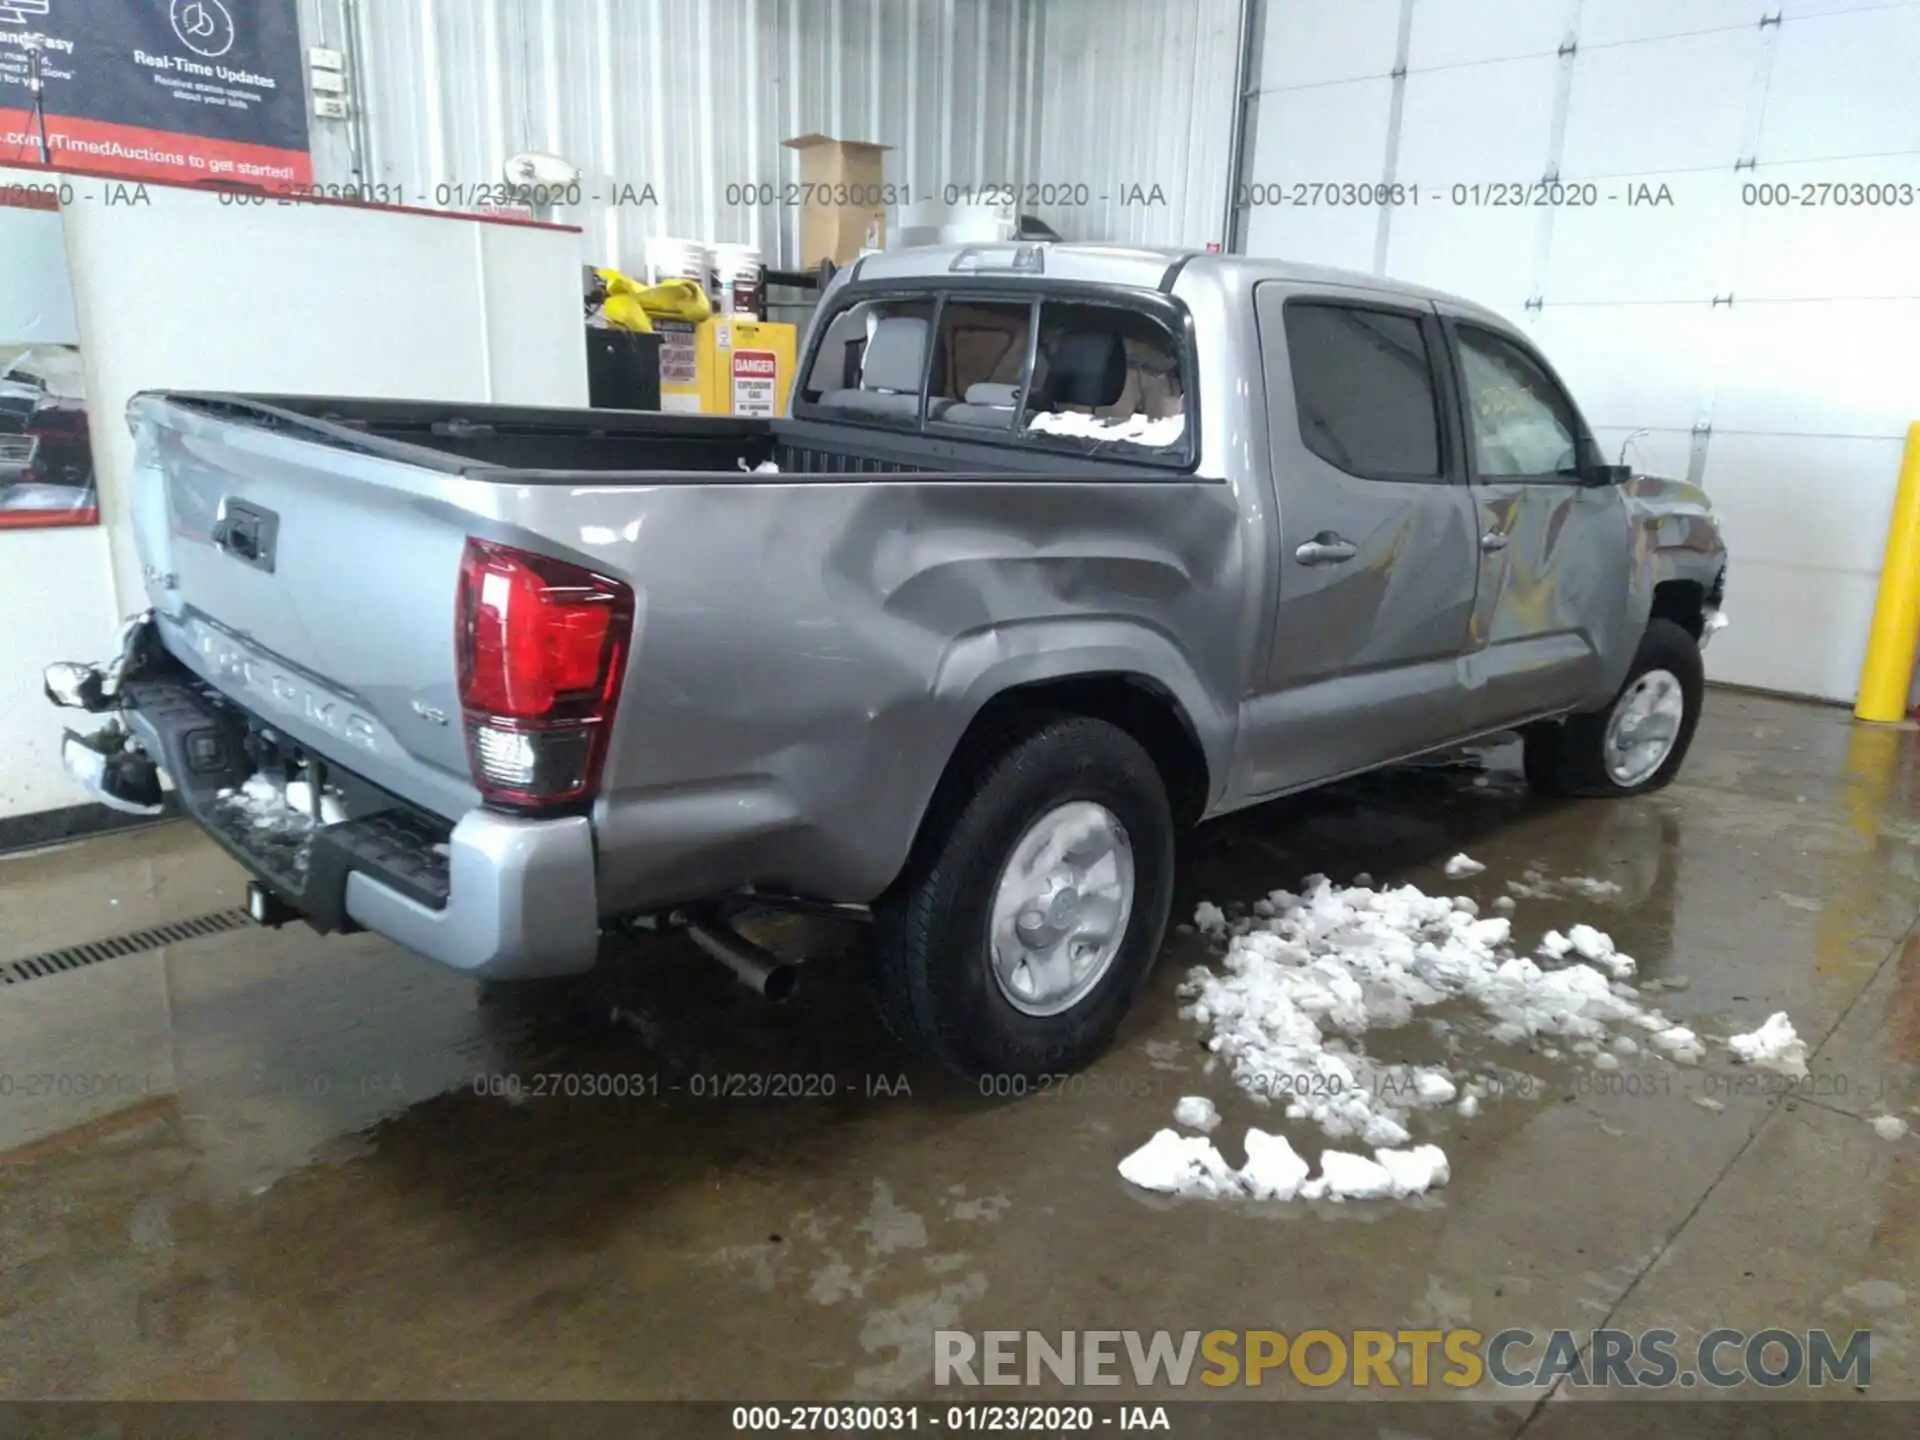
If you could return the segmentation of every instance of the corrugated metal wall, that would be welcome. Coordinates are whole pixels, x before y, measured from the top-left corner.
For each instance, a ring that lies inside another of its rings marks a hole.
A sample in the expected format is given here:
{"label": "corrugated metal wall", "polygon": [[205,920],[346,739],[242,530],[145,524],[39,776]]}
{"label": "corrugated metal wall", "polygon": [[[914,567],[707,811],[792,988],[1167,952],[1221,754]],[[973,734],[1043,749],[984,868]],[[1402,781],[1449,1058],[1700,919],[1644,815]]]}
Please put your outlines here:
{"label": "corrugated metal wall", "polygon": [[[1856,0],[1584,0],[1348,0],[1269,0],[1247,177],[1257,206],[1247,216],[1251,252],[1381,273],[1465,295],[1500,311],[1531,334],[1568,383],[1608,458],[1705,484],[1729,539],[1733,627],[1705,653],[1711,679],[1850,703],[1856,694],[1907,426],[1920,410],[1920,374],[1911,339],[1920,325],[1916,210],[1899,200],[1920,149],[1920,4]],[[1386,206],[1293,202],[1296,181],[1374,186],[1384,179],[1406,186]]]}
{"label": "corrugated metal wall", "polygon": [[[435,204],[446,186],[494,184],[507,157],[521,149],[559,152],[583,172],[583,204],[559,217],[584,226],[591,259],[638,270],[645,236],[663,235],[758,244],[770,263],[797,263],[796,212],[775,206],[729,204],[729,184],[798,180],[797,160],[779,141],[813,131],[893,146],[885,177],[922,197],[955,180],[1016,180],[1030,146],[1028,97],[1041,0],[300,0],[307,43],[346,49],[362,112],[354,121],[312,121],[317,179],[400,185],[410,203]],[[654,203],[630,203],[651,185]]]}
{"label": "corrugated metal wall", "polygon": [[1033,143],[1026,169],[1027,183],[1058,199],[1065,186],[1067,203],[1029,207],[1068,239],[1102,239],[1144,244],[1193,245],[1220,240],[1227,191],[1235,67],[1240,38],[1240,0],[1044,0]]}

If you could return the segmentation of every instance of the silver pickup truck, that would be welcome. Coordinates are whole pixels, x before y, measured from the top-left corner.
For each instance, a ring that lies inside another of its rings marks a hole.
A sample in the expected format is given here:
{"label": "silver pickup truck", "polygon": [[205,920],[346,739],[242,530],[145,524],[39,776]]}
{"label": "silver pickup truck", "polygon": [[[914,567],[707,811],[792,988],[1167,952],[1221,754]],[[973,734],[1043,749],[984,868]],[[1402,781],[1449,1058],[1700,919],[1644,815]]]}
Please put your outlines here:
{"label": "silver pickup truck", "polygon": [[894,1031],[962,1073],[1061,1071],[1084,1063],[1107,1042],[1150,971],[1168,919],[1180,827],[1476,736],[1520,730],[1528,779],[1551,793],[1620,797],[1664,785],[1682,763],[1702,705],[1701,647],[1720,623],[1725,551],[1703,492],[1607,465],[1553,369],[1514,327],[1475,304],[1377,278],[1240,257],[1011,243],[873,255],[837,276],[809,329],[787,419],[762,420],[332,398],[146,393],[131,404],[138,463],[129,485],[150,602],[112,664],[49,670],[50,697],[106,716],[103,730],[68,735],[68,769],[112,804],[156,806],[164,771],[186,811],[251,872],[255,918],[370,931],[487,981],[583,972],[609,925],[686,925],[709,951],[767,987],[784,973],[739,934],[740,905],[822,909],[872,920],[872,984]]}

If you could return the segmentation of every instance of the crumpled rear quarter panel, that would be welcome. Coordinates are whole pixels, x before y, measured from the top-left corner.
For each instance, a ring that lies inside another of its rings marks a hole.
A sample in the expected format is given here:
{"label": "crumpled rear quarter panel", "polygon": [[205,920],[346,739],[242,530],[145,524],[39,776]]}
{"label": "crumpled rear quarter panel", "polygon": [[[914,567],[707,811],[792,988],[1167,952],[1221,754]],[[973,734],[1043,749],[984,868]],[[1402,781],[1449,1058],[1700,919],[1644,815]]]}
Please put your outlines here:
{"label": "crumpled rear quarter panel", "polygon": [[526,487],[499,518],[568,545],[584,563],[628,581],[636,595],[635,633],[596,816],[602,913],[611,914],[752,883],[837,900],[868,900],[891,881],[953,747],[977,708],[1004,685],[1090,671],[1136,671],[1180,698],[1223,778],[1242,668],[1239,513],[1225,484],[1132,471],[1066,479],[871,477],[807,482]]}

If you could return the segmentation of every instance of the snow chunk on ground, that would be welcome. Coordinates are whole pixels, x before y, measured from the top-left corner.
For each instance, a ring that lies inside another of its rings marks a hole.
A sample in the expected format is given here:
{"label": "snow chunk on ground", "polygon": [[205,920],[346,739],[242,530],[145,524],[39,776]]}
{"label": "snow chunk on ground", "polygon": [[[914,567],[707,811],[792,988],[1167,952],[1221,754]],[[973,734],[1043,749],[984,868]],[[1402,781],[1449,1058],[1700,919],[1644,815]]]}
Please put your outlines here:
{"label": "snow chunk on ground", "polygon": [[1473,859],[1463,852],[1455,855],[1446,862],[1444,869],[1445,875],[1450,878],[1463,878],[1481,873],[1487,868],[1484,864]]}
{"label": "snow chunk on ground", "polygon": [[1436,1145],[1422,1145],[1408,1149],[1377,1148],[1373,1159],[1349,1152],[1330,1150],[1322,1153],[1318,1190],[1331,1199],[1406,1198],[1446,1184],[1451,1175],[1445,1153]]}
{"label": "snow chunk on ground", "polygon": [[1246,1137],[1247,1162],[1239,1173],[1240,1180],[1250,1194],[1256,1198],[1286,1201],[1295,1198],[1309,1174],[1309,1164],[1296,1153],[1285,1137],[1268,1134],[1256,1128],[1249,1128]]}
{"label": "snow chunk on ground", "polygon": [[1631,957],[1619,953],[1611,937],[1589,925],[1577,924],[1571,927],[1564,942],[1585,960],[1616,979],[1624,979],[1633,975],[1638,966]]}
{"label": "snow chunk on ground", "polygon": [[1141,1188],[1166,1194],[1214,1196],[1231,1194],[1239,1189],[1238,1178],[1211,1142],[1203,1137],[1185,1137],[1170,1129],[1161,1129],[1151,1140],[1118,1163],[1120,1176]]}
{"label": "snow chunk on ground", "polygon": [[1176,1123],[1209,1133],[1220,1124],[1221,1118],[1217,1108],[1209,1098],[1201,1096],[1187,1096],[1180,1099],[1175,1107],[1174,1116]]}
{"label": "snow chunk on ground", "polygon": [[[1441,1067],[1396,1063],[1367,1053],[1370,1032],[1406,1026],[1440,1003],[1476,1005],[1489,1019],[1488,1034],[1498,1044],[1528,1043],[1549,1060],[1568,1049],[1606,1071],[1645,1045],[1676,1064],[1697,1064],[1704,1047],[1699,1036],[1646,1005],[1627,979],[1636,968],[1605,933],[1587,924],[1548,934],[1540,944],[1541,962],[1513,953],[1512,923],[1504,914],[1481,918],[1471,900],[1427,894],[1415,887],[1338,886],[1314,874],[1295,892],[1277,888],[1231,921],[1221,906],[1201,903],[1194,924],[1226,949],[1217,964],[1194,968],[1181,987],[1184,1014],[1203,1029],[1210,1070],[1220,1064],[1255,1103],[1280,1109],[1287,1119],[1313,1123],[1328,1140],[1422,1159],[1388,1162],[1336,1149],[1317,1175],[1300,1172],[1287,1142],[1252,1131],[1247,1170],[1231,1172],[1208,1142],[1166,1130],[1124,1163],[1170,1193],[1277,1195],[1291,1185],[1300,1199],[1407,1194],[1429,1157],[1410,1141],[1415,1116],[1447,1106],[1464,1121],[1482,1109],[1486,1091]],[[1203,1097],[1187,1097],[1175,1118],[1199,1127]],[[1449,1022],[1433,1022],[1455,1052]],[[1620,1029],[1646,1032],[1639,1043]]]}
{"label": "snow chunk on ground", "polygon": [[1738,1061],[1772,1069],[1797,1078],[1806,1075],[1806,1046],[1798,1036],[1785,1012],[1776,1012],[1756,1031],[1731,1037],[1727,1046]]}
{"label": "snow chunk on ground", "polygon": [[1270,912],[1229,926],[1217,906],[1196,911],[1196,924],[1217,923],[1230,942],[1219,971],[1195,969],[1183,989],[1187,1015],[1209,1031],[1207,1045],[1257,1103],[1283,1106],[1287,1118],[1310,1120],[1331,1140],[1357,1139],[1370,1147],[1403,1146],[1411,1113],[1453,1102],[1458,1089],[1444,1070],[1381,1063],[1348,1038],[1408,1024],[1419,1011],[1454,998],[1478,1003],[1493,1019],[1495,1040],[1513,1044],[1540,1035],[1602,1043],[1611,1038],[1608,1027],[1644,1014],[1629,996],[1615,994],[1607,976],[1582,962],[1547,971],[1531,960],[1510,956],[1511,922],[1504,917],[1476,918],[1445,897],[1428,896],[1413,886],[1382,890],[1336,886],[1314,875],[1299,894],[1272,891]]}
{"label": "snow chunk on ground", "polygon": [[1566,938],[1573,948],[1585,959],[1590,961],[1597,960],[1614,953],[1615,946],[1610,936],[1587,924],[1576,924],[1570,928]]}
{"label": "snow chunk on ground", "polygon": [[1566,877],[1560,881],[1561,886],[1592,899],[1607,898],[1621,893],[1622,887],[1619,883],[1591,877]]}
{"label": "snow chunk on ground", "polygon": [[1233,1171],[1210,1141],[1164,1129],[1118,1164],[1121,1177],[1142,1188],[1171,1195],[1217,1197],[1244,1194],[1260,1200],[1405,1198],[1447,1184],[1451,1168],[1441,1147],[1429,1144],[1404,1149],[1376,1148],[1373,1160],[1355,1153],[1332,1150],[1322,1152],[1320,1175],[1309,1178],[1309,1166],[1285,1137],[1250,1128],[1246,1135],[1247,1164]]}
{"label": "snow chunk on ground", "polygon": [[1330,1150],[1321,1155],[1321,1176],[1326,1196],[1337,1199],[1368,1199],[1387,1198],[1395,1193],[1394,1176],[1388,1168],[1377,1161],[1354,1153]]}
{"label": "snow chunk on ground", "polygon": [[1665,1052],[1678,1064],[1695,1064],[1704,1054],[1704,1045],[1693,1031],[1681,1026],[1671,1026],[1652,1033],[1649,1038],[1652,1045]]}
{"label": "snow chunk on ground", "polygon": [[1871,1124],[1877,1135],[1884,1140],[1897,1141],[1908,1133],[1909,1125],[1903,1118],[1892,1115],[1881,1115],[1873,1118]]}
{"label": "snow chunk on ground", "polygon": [[1392,1178],[1395,1194],[1405,1196],[1421,1194],[1432,1188],[1444,1186],[1450,1178],[1450,1169],[1444,1152],[1437,1145],[1427,1144],[1404,1150],[1380,1149],[1375,1152],[1376,1161],[1387,1170]]}

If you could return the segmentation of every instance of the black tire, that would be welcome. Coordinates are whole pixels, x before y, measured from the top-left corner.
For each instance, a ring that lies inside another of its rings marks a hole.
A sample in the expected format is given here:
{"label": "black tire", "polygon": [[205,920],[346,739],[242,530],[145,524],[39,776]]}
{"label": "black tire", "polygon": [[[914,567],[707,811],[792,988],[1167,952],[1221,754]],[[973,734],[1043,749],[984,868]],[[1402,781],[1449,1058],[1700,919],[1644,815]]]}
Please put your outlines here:
{"label": "black tire", "polygon": [[[1704,692],[1704,670],[1698,643],[1690,633],[1672,620],[1651,620],[1615,701],[1600,711],[1572,716],[1563,722],[1530,727],[1523,735],[1525,774],[1534,788],[1548,794],[1600,798],[1622,798],[1658,790],[1670,783],[1683,764],[1699,719]],[[1678,733],[1666,758],[1650,776],[1632,785],[1621,785],[1607,770],[1605,745],[1608,723],[1615,707],[1644,674],[1661,669],[1678,679],[1684,704]]]}
{"label": "black tire", "polygon": [[1522,733],[1524,775],[1531,788],[1539,793],[1550,795],[1563,794],[1560,778],[1562,760],[1564,727],[1560,721],[1530,725]]}
{"label": "black tire", "polygon": [[[1146,751],[1129,734],[1102,720],[1076,716],[1040,717],[1012,730],[943,780],[903,874],[874,907],[873,981],[881,1015],[896,1037],[963,1077],[1033,1077],[1078,1070],[1104,1050],[1152,971],[1173,901],[1175,827],[1163,779]],[[1003,868],[1022,836],[1049,810],[1080,799],[1104,805],[1125,829],[1134,864],[1135,894],[1121,946],[1095,987],[1069,1009],[1052,1016],[1027,1015],[1008,1002],[992,972],[989,937],[992,902]]]}

